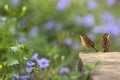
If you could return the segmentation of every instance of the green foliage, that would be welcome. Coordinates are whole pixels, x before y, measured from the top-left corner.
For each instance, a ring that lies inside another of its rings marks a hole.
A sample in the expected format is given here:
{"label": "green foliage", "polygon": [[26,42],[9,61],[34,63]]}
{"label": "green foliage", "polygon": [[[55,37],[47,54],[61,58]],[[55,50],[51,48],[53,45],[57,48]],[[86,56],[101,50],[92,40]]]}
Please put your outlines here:
{"label": "green foliage", "polygon": [[[106,11],[111,12],[111,15],[115,17],[119,17],[119,8],[117,2],[112,6],[108,6],[105,1],[101,1],[101,2],[96,0],[97,4],[97,9],[89,9],[88,4],[89,3],[93,1],[81,0],[70,0],[70,2],[67,0],[63,0],[63,2],[60,7],[59,5],[61,0],[0,0],[0,54],[0,79],[3,80],[11,80],[15,75],[15,74],[21,77],[30,74],[32,75],[29,77],[38,80],[75,80],[82,77],[84,79],[83,80],[87,79],[88,76],[91,70],[95,68],[95,67],[99,65],[99,61],[94,64],[89,65],[85,65],[83,68],[84,71],[81,73],[76,73],[76,67],[77,63],[78,53],[86,50],[81,44],[79,37],[77,37],[77,35],[85,33],[91,36],[96,44],[96,48],[100,51],[102,51],[101,43],[102,34],[104,33],[95,33],[94,30],[97,26],[105,24],[104,20],[102,20],[99,18],[102,12]],[[39,64],[37,60],[31,60],[31,59],[35,53],[38,53],[38,60],[43,59],[43,58],[48,59],[49,63],[48,67],[44,69],[40,68]],[[117,39],[113,39],[115,40],[111,40],[113,46],[110,47],[111,51],[120,51],[119,48],[119,40]],[[30,72],[26,70],[28,60],[33,62],[32,69],[32,71]],[[63,68],[65,67],[69,68],[69,71],[65,74],[60,74],[61,69]],[[83,21],[86,16],[86,15],[94,17],[94,20],[90,19],[91,20],[88,19],[88,23],[82,24],[87,21],[87,20]],[[109,31],[112,32],[115,36],[112,37],[117,37],[119,38],[117,33],[118,27],[116,31],[116,28],[115,31]],[[90,52],[94,51],[91,48]],[[115,19],[116,22],[119,19]],[[89,24],[93,24],[90,27]]]}

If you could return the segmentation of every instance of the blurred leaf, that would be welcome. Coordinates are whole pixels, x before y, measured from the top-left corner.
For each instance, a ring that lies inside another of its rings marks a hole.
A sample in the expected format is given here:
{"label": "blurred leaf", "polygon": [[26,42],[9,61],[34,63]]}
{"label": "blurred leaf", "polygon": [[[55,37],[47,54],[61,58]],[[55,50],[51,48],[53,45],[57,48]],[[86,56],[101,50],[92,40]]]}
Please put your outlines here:
{"label": "blurred leaf", "polygon": [[2,65],[0,63],[0,69],[2,69]]}
{"label": "blurred leaf", "polygon": [[17,47],[10,47],[10,49],[14,52],[18,51],[20,49]]}
{"label": "blurred leaf", "polygon": [[68,77],[64,75],[65,76],[61,76],[59,80],[69,80],[69,78]]}
{"label": "blurred leaf", "polygon": [[28,58],[27,57],[23,57],[24,60],[28,60]]}
{"label": "blurred leaf", "polygon": [[18,59],[17,61],[15,57],[9,57],[7,61],[7,65],[10,66],[11,66],[15,64],[19,64]]}
{"label": "blurred leaf", "polygon": [[3,63],[3,66],[7,66],[7,64],[5,60]]}
{"label": "blurred leaf", "polygon": [[8,66],[11,66],[15,64],[19,64],[18,60],[13,60],[15,61],[10,61],[8,62]]}
{"label": "blurred leaf", "polygon": [[97,61],[97,62],[88,66],[88,68],[90,71],[103,63],[99,62],[101,61]]}

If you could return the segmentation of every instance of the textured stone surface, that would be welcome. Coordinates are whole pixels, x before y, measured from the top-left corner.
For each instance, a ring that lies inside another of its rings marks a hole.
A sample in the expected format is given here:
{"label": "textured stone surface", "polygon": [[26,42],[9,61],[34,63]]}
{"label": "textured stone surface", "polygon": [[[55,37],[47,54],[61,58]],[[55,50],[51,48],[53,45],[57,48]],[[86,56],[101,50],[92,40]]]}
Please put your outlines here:
{"label": "textured stone surface", "polygon": [[97,67],[93,70],[92,71],[90,76],[91,80],[120,80],[120,52],[115,52],[101,53],[103,52],[99,53],[101,52],[97,53],[81,53],[83,52],[79,53],[79,57],[80,57],[84,65],[85,64],[89,64],[94,63],[98,61],[101,61],[103,64]]}

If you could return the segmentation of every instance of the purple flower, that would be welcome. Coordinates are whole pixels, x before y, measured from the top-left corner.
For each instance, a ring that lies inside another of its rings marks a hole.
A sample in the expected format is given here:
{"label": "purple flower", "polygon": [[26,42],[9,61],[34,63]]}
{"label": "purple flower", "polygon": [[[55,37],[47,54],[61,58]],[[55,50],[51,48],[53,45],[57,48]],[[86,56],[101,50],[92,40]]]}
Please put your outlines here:
{"label": "purple flower", "polygon": [[111,34],[114,36],[115,36],[119,35],[120,31],[119,27],[117,25],[110,23],[105,25],[104,26],[103,31]]}
{"label": "purple flower", "polygon": [[34,27],[33,27],[29,34],[31,37],[36,36],[38,32],[38,27],[36,26]]}
{"label": "purple flower", "polygon": [[58,4],[57,5],[57,9],[61,11],[65,10],[70,2],[70,0],[59,0]]}
{"label": "purple flower", "polygon": [[102,20],[103,21],[107,23],[109,23],[114,22],[114,18],[110,12],[104,11],[103,11],[100,16],[100,17]]}
{"label": "purple flower", "polygon": [[27,65],[26,70],[26,71],[30,73],[31,71],[32,73],[32,67],[28,67]]}
{"label": "purple flower", "polygon": [[98,5],[96,1],[89,1],[87,7],[88,5],[88,9],[93,10],[94,10],[98,8]]}
{"label": "purple flower", "polygon": [[47,68],[49,65],[49,60],[45,58],[40,58],[42,59],[37,60],[38,64],[39,64],[40,68]]}
{"label": "purple flower", "polygon": [[94,27],[93,30],[94,33],[109,33],[114,36],[115,36],[119,35],[120,31],[119,27],[115,24],[111,23],[108,23],[99,27]]}
{"label": "purple flower", "polygon": [[63,67],[62,69],[61,67],[60,73],[61,75],[68,74],[70,72],[69,68],[65,67]]}
{"label": "purple flower", "polygon": [[30,75],[29,74],[24,76],[19,76],[15,74],[14,73],[12,80],[20,80],[18,79],[23,80],[28,80],[29,77],[30,79]]}
{"label": "purple flower", "polygon": [[38,60],[38,53],[36,53],[32,56],[31,60]]}
{"label": "purple flower", "polygon": [[106,0],[107,5],[112,6],[116,3],[116,0]]}
{"label": "purple flower", "polygon": [[55,22],[53,21],[48,21],[45,25],[45,30],[52,30],[55,26]]}
{"label": "purple flower", "polygon": [[12,80],[16,80],[20,78],[21,77],[16,74],[14,74]]}
{"label": "purple flower", "polygon": [[85,27],[89,27],[93,26],[94,22],[94,16],[90,14],[89,14],[85,16],[84,15],[83,22],[83,23]]}
{"label": "purple flower", "polygon": [[65,39],[65,43],[67,46],[71,46],[73,42],[71,38],[67,38]]}
{"label": "purple flower", "polygon": [[35,64],[31,61],[28,61],[27,63],[27,67],[26,68],[27,72],[31,72],[32,70],[32,66]]}
{"label": "purple flower", "polygon": [[21,76],[21,79],[23,80],[28,80],[29,77],[30,79],[30,75],[28,74],[29,75]]}
{"label": "purple flower", "polygon": [[28,61],[27,64],[28,67],[32,67],[34,64],[32,61]]}
{"label": "purple flower", "polygon": [[20,37],[19,40],[20,45],[21,44],[26,42],[28,40],[24,37]]}
{"label": "purple flower", "polygon": [[12,4],[15,6],[19,5],[19,2],[21,1],[17,0],[12,0]]}
{"label": "purple flower", "polygon": [[94,31],[92,32],[99,34],[97,33],[102,33],[103,31],[103,26],[98,26],[94,27],[92,31]]}
{"label": "purple flower", "polygon": [[82,24],[82,20],[79,16],[75,16],[77,17],[74,17],[74,21],[77,25],[81,25]]}

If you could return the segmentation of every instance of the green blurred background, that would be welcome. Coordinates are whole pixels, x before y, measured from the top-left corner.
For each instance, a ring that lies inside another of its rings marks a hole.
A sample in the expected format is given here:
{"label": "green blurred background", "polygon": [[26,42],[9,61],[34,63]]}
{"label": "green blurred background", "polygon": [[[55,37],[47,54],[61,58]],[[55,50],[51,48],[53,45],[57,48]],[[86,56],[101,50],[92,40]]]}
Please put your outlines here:
{"label": "green blurred background", "polygon": [[[119,15],[120,9],[119,10],[120,5],[120,1],[118,0],[0,0],[0,56],[0,63],[3,64],[3,62],[7,60],[7,58],[11,57],[11,54],[7,51],[9,47],[15,46],[16,42],[21,45],[25,45],[26,52],[24,52],[24,57],[25,55],[28,59],[35,53],[39,53],[39,58],[45,57],[49,59],[52,66],[58,68],[62,66],[66,66],[70,68],[72,72],[73,71],[77,70],[76,69],[78,54],[80,52],[85,52],[86,50],[81,44],[81,42],[80,38],[76,35],[83,34],[87,34],[95,43],[96,48],[101,52],[103,50],[101,46],[102,37],[104,33],[109,33],[112,35],[110,39],[111,41],[110,51],[113,52],[120,51],[120,42],[119,44],[120,38],[119,34],[120,32],[120,13]],[[91,48],[90,52],[95,52]],[[6,60],[3,59],[5,58]]]}

